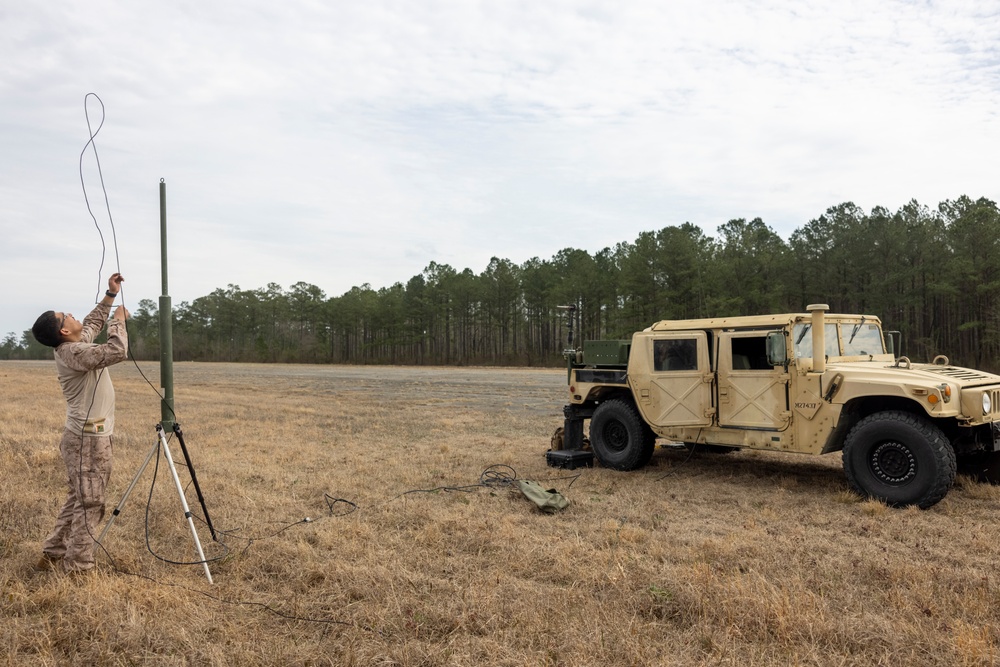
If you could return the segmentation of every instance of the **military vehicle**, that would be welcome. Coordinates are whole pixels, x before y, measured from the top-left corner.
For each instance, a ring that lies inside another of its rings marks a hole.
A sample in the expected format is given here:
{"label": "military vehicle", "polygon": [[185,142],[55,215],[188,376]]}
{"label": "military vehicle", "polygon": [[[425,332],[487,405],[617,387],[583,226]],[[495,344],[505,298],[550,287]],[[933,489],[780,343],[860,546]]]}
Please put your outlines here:
{"label": "military vehicle", "polygon": [[893,352],[903,346],[899,332],[883,332],[880,318],[871,315],[831,314],[826,304],[815,304],[802,313],[658,322],[627,340],[585,341],[581,349],[566,349],[569,394],[560,446],[568,451],[585,448],[584,422],[589,420],[589,445],[602,466],[623,470],[639,469],[650,461],[658,438],[721,454],[742,448],[815,455],[841,452],[848,485],[859,494],[896,506],[930,507],[944,498],[953,484],[960,463],[990,474],[1000,468],[1000,375],[954,366],[941,354],[928,363],[915,363]]}

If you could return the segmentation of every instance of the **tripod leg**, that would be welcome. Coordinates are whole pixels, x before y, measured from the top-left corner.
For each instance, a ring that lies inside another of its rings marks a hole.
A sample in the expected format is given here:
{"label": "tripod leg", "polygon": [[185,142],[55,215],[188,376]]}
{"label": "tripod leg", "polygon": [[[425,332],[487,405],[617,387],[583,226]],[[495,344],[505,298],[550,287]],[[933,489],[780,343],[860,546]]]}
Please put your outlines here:
{"label": "tripod leg", "polygon": [[173,426],[173,432],[177,437],[185,459],[197,497],[201,506],[205,520],[213,540],[218,540],[198,481],[196,473],[188,452],[180,425],[174,421]]}
{"label": "tripod leg", "polygon": [[202,564],[208,581],[211,585],[214,583],[205,557],[202,548],[186,498],[170,453],[167,441],[161,426],[159,424],[157,428],[159,435],[160,443],[164,450],[165,456],[174,482],[195,544],[198,557]]}
{"label": "tripod leg", "polygon": [[129,496],[132,491],[157,450],[159,443],[157,440],[153,445],[139,469],[124,493],[120,501],[112,513],[108,521],[105,525],[95,543],[95,550],[102,543],[105,536],[115,519],[121,512]]}

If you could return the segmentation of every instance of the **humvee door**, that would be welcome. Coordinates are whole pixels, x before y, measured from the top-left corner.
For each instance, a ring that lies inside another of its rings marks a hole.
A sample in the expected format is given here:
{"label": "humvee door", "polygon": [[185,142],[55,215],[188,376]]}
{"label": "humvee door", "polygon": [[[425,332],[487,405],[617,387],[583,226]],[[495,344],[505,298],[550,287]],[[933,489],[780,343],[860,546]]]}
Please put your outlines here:
{"label": "humvee door", "polygon": [[790,417],[787,396],[788,375],[783,367],[772,367],[767,363],[766,332],[754,331],[750,332],[722,332],[719,337],[718,384],[719,426],[773,430],[781,430],[787,427]]}
{"label": "humvee door", "polygon": [[643,340],[641,350],[633,349],[632,354],[643,354],[644,358],[629,366],[629,378],[639,407],[648,423],[654,426],[707,426],[711,424],[714,411],[712,404],[712,379],[707,338],[705,331],[655,333]]}

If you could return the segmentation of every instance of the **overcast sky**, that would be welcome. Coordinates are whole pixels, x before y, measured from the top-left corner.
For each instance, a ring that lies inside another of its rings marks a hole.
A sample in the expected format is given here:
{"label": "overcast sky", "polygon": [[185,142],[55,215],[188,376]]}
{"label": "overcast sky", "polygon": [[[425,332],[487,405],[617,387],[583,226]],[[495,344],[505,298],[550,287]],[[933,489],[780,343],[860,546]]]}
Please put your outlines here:
{"label": "overcast sky", "polygon": [[[710,234],[731,218],[761,218],[782,237],[844,200],[896,210],[912,198],[928,206],[963,195],[1000,199],[1000,5],[995,0],[934,2],[639,0],[538,2],[225,0],[146,2],[0,0],[0,229],[2,236],[0,334],[25,331],[46,308],[84,315],[120,261],[127,306],[161,295],[158,182],[167,182],[170,291],[175,305],[234,283],[245,289],[306,281],[334,296],[367,282],[375,289],[410,279],[433,261],[480,273],[494,255],[519,263],[573,246],[594,252],[647,231],[691,221]],[[89,141],[85,100],[97,146],[114,227],[109,222],[93,152],[83,155],[83,180],[108,248],[100,281],[101,237],[87,210],[80,176],[81,154]]]}

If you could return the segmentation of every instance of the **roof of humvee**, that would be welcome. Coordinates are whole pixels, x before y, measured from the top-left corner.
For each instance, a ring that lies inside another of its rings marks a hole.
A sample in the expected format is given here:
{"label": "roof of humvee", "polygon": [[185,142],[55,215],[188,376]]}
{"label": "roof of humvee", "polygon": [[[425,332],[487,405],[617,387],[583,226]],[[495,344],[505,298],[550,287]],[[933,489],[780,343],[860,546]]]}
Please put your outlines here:
{"label": "roof of humvee", "polygon": [[[783,327],[798,321],[811,321],[812,317],[811,313],[786,313],[780,314],[680,320],[661,320],[650,326],[647,330],[660,331],[699,329],[728,329],[751,328]],[[866,322],[881,323],[879,318],[871,315],[826,313],[825,318],[828,322],[851,321],[859,321],[863,316]]]}

